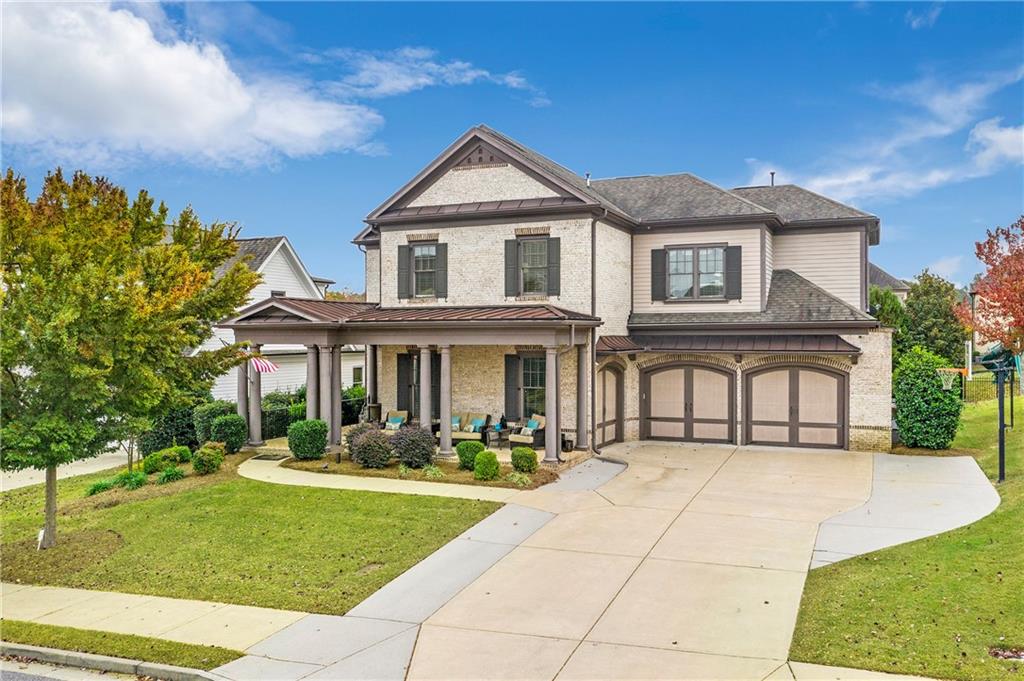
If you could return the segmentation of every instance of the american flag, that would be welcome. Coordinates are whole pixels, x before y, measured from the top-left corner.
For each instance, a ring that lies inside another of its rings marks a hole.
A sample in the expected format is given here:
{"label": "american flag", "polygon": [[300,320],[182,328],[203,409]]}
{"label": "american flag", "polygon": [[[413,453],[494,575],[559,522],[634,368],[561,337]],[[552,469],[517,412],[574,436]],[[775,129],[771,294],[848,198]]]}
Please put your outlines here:
{"label": "american flag", "polygon": [[260,373],[272,373],[278,371],[278,366],[266,359],[261,357],[257,357],[253,356],[250,360],[253,368]]}

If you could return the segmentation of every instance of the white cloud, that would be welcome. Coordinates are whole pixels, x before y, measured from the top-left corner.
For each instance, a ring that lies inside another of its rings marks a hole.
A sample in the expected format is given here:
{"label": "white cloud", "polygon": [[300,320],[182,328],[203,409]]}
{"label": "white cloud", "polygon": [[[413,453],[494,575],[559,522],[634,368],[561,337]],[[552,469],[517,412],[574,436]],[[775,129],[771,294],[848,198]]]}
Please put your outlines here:
{"label": "white cloud", "polygon": [[925,11],[917,12],[908,9],[904,18],[906,23],[913,30],[918,30],[924,28],[932,28],[936,22],[943,9],[941,4],[935,3]]}
{"label": "white cloud", "polygon": [[1024,126],[1001,126],[1001,118],[996,117],[984,120],[975,125],[970,132],[966,149],[973,153],[973,160],[980,172],[1007,163],[1024,164]]}
{"label": "white cloud", "polygon": [[928,265],[927,268],[931,273],[958,284],[956,277],[963,264],[963,256],[958,255],[944,257],[937,260]]}

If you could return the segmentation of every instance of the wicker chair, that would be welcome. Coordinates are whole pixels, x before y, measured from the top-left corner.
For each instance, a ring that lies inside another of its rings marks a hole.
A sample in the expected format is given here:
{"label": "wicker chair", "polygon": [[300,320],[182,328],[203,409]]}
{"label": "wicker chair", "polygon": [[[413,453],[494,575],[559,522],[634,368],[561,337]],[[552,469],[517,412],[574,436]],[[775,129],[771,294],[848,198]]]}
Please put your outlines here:
{"label": "wicker chair", "polygon": [[546,420],[544,416],[533,413],[528,421],[536,421],[538,425],[531,434],[522,434],[522,430],[527,427],[525,423],[514,429],[509,436],[509,446],[513,448],[517,446],[526,445],[536,449],[545,447],[545,428]]}

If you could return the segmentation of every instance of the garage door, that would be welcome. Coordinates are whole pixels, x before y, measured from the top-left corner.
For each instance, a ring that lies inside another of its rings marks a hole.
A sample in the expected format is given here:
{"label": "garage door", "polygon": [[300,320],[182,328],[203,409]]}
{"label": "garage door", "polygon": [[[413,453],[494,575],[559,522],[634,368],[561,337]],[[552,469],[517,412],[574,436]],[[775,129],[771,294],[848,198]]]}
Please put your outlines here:
{"label": "garage door", "polygon": [[752,444],[765,444],[816,447],[844,447],[846,442],[845,430],[847,391],[845,375],[821,369],[802,367],[780,367],[748,374],[745,381],[745,442]]}
{"label": "garage door", "polygon": [[698,365],[675,365],[648,370],[642,376],[642,413],[641,438],[709,442],[732,442],[734,438],[734,415],[735,393],[734,377],[731,372]]}
{"label": "garage door", "polygon": [[622,418],[622,373],[617,367],[606,367],[597,373],[595,388],[595,403],[596,419],[595,438],[598,447],[602,447],[622,440],[621,424]]}

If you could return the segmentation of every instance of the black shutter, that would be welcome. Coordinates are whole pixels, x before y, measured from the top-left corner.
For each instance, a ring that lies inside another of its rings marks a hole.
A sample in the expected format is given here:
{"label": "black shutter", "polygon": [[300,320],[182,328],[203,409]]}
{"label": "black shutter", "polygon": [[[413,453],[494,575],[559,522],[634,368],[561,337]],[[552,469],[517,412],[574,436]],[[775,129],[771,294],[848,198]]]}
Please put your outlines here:
{"label": "black shutter", "polygon": [[407,245],[399,245],[397,258],[398,296],[399,299],[406,299],[411,297],[411,248]]}
{"label": "black shutter", "polygon": [[521,381],[520,358],[516,355],[505,355],[505,418],[511,421],[515,421],[521,418],[520,409],[520,379]]}
{"label": "black shutter", "polygon": [[447,298],[448,293],[447,280],[447,243],[439,243],[435,245],[435,252],[436,256],[435,261],[436,265],[435,282],[435,294],[437,298]]}
{"label": "black shutter", "polygon": [[441,359],[439,353],[431,353],[431,404],[432,418],[440,419],[440,387]]}
{"label": "black shutter", "polygon": [[651,250],[651,297],[652,301],[661,301],[666,299],[667,290],[666,275],[666,265],[667,261],[666,252],[664,249]]}
{"label": "black shutter", "polygon": [[412,384],[412,357],[408,354],[397,354],[397,386],[396,409],[400,411],[408,411],[411,409],[410,400]]}
{"label": "black shutter", "polygon": [[730,300],[742,298],[742,263],[741,246],[727,246],[725,249],[724,259],[725,275],[725,298]]}
{"label": "black shutter", "polygon": [[547,238],[547,254],[548,258],[547,275],[547,294],[555,296],[560,295],[560,238]]}
{"label": "black shutter", "polygon": [[519,254],[518,241],[515,239],[505,240],[505,297],[514,297],[519,295]]}

